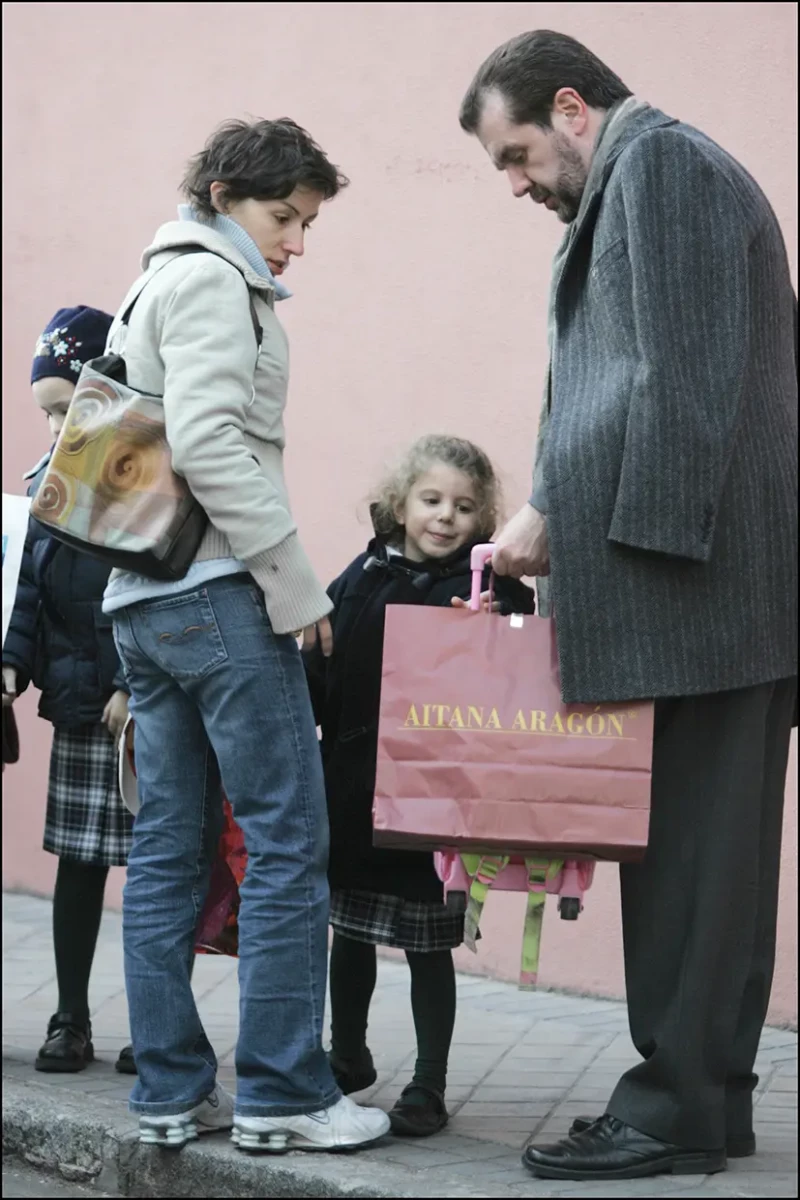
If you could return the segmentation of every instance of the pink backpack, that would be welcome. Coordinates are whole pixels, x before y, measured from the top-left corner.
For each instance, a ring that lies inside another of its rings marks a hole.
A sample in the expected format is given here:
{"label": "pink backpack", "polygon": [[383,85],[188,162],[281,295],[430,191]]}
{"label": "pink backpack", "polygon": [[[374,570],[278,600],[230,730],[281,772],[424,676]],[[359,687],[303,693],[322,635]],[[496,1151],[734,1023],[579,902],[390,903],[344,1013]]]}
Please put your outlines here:
{"label": "pink backpack", "polygon": [[435,868],[444,885],[445,900],[451,910],[465,913],[465,945],[476,952],[477,933],[484,905],[489,889],[527,893],[528,899],[523,937],[520,988],[534,988],[537,981],[542,926],[546,893],[557,895],[560,915],[563,920],[576,920],[583,909],[584,894],[592,885],[595,865],[594,861],[567,861],[515,854],[507,856],[475,853],[463,854],[451,849],[434,854]]}

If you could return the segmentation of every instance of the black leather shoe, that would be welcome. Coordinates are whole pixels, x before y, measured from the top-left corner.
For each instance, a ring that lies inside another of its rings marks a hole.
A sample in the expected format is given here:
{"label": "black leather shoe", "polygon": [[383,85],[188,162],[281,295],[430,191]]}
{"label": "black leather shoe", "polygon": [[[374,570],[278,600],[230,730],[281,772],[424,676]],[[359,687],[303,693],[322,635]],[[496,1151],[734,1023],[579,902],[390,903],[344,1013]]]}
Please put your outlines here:
{"label": "black leather shoe", "polygon": [[90,1023],[67,1013],[57,1013],[51,1019],[48,1026],[47,1039],[40,1049],[35,1062],[35,1069],[42,1072],[53,1073],[66,1073],[82,1071],[94,1058]]}
{"label": "black leather shoe", "polygon": [[523,1155],[523,1164],[535,1175],[541,1178],[592,1181],[642,1178],[664,1173],[679,1174],[711,1174],[724,1170],[727,1164],[725,1151],[694,1150],[658,1141],[632,1128],[616,1118],[605,1115],[582,1132],[550,1146],[528,1146]]}
{"label": "black leather shoe", "polygon": [[[754,1156],[756,1152],[756,1139],[754,1133],[729,1136],[726,1141],[726,1158],[731,1159],[737,1159]],[[570,1129],[570,1136],[583,1132],[589,1128],[598,1118],[578,1117],[574,1121]]]}
{"label": "black leather shoe", "polygon": [[134,1075],[138,1074],[133,1051],[132,1044],[122,1048],[115,1066],[116,1071],[123,1074]]}
{"label": "black leather shoe", "polygon": [[348,1095],[362,1091],[373,1085],[377,1080],[377,1075],[370,1050],[366,1046],[357,1060],[346,1060],[339,1057],[331,1050],[328,1055],[330,1067],[337,1084],[344,1095]]}
{"label": "black leather shoe", "polygon": [[422,1137],[432,1136],[446,1127],[449,1119],[442,1094],[435,1089],[412,1082],[405,1089],[389,1114],[392,1131],[397,1136]]}

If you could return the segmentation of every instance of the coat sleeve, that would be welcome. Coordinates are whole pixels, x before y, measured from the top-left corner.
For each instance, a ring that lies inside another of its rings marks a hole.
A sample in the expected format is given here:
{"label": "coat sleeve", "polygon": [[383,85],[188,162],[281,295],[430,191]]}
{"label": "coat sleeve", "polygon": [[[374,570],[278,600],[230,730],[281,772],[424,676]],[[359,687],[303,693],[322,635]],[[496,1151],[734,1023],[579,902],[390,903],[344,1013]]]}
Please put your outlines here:
{"label": "coat sleeve", "polygon": [[[302,651],[302,658],[316,724],[322,726],[327,692],[327,677],[329,660],[323,655],[318,639],[311,649]],[[332,582],[327,590],[327,594],[334,607],[330,617],[334,635],[334,646],[335,648],[336,613],[345,585],[345,576],[342,575]]]}
{"label": "coat sleeve", "polygon": [[[548,503],[543,469],[544,451],[547,440],[549,417],[549,410],[546,403],[548,397],[546,396],[540,415],[535,454],[532,487],[529,504],[543,515],[547,515]],[[549,386],[547,392],[549,397]]]}
{"label": "coat sleeve", "polygon": [[749,236],[744,213],[725,175],[706,158],[701,147],[679,131],[661,130],[631,144],[608,187],[622,192],[631,276],[632,317],[638,348],[638,361],[630,401],[618,489],[608,537],[621,545],[704,563],[711,558],[719,503],[732,451],[743,392],[749,327],[748,262]]}
{"label": "coat sleeve", "polygon": [[121,662],[119,665],[113,681],[113,687],[115,691],[121,691],[130,696],[130,690]]}
{"label": "coat sleeve", "polygon": [[535,610],[535,595],[533,590],[518,580],[508,577],[498,577],[495,581],[495,592],[496,598],[500,603],[500,614],[506,616],[513,614],[533,614]]}
{"label": "coat sleeve", "polygon": [[33,551],[33,539],[29,522],[24,548],[15,602],[2,652],[3,665],[13,667],[17,672],[17,687],[20,694],[27,688],[33,676],[39,625],[40,598],[34,572]]}
{"label": "coat sleeve", "polygon": [[327,662],[317,642],[310,650],[303,650],[302,657],[304,667],[316,725],[321,726],[323,718],[326,694]]}

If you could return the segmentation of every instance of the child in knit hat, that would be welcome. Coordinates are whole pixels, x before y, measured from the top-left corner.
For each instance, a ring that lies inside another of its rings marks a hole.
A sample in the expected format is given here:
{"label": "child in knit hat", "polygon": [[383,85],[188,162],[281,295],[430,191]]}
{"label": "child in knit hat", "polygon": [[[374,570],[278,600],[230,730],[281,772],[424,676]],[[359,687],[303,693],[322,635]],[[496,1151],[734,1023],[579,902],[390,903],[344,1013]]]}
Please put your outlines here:
{"label": "child in knit hat", "polygon": [[[122,803],[117,782],[117,741],[127,716],[127,695],[113,638],[111,618],[102,615],[102,599],[109,573],[108,567],[52,538],[42,526],[30,520],[16,602],[3,650],[4,704],[13,702],[31,682],[40,692],[39,715],[54,726],[43,848],[59,857],[54,896],[53,930],[59,1001],[34,1066],[45,1073],[82,1071],[93,1058],[88,991],[109,866],[125,866],[131,839],[132,819]],[[112,317],[96,309],[82,306],[58,310],[37,341],[31,375],[33,399],[47,418],[52,438],[58,438],[84,362],[103,355]],[[38,491],[53,449],[27,475],[29,496]],[[124,1047],[116,1066],[123,1073],[136,1073],[131,1047]]]}
{"label": "child in knit hat", "polygon": [[[47,416],[52,436],[56,440],[61,429],[84,362],[103,354],[112,319],[110,315],[96,309],[81,306],[58,310],[37,341],[31,372],[32,391],[34,400]],[[42,467],[41,462],[35,469],[37,473]]]}

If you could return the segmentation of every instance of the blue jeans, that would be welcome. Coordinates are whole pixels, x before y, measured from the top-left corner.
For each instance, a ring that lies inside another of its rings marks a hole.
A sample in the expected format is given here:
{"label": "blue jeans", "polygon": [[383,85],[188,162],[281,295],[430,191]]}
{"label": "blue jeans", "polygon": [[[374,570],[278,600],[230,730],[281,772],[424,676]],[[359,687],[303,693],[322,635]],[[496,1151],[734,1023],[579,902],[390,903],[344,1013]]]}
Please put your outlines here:
{"label": "blue jeans", "polygon": [[138,1077],[130,1099],[133,1111],[157,1115],[176,1114],[202,1101],[215,1087],[217,1061],[196,1009],[189,977],[195,930],[222,828],[222,784],[245,838],[248,857],[239,917],[240,1034],[236,1054],[238,1114],[270,1117],[310,1112],[333,1105],[340,1097],[321,1043],[326,984],[329,896],[326,876],[328,836],[323,780],[317,737],[300,654],[293,637],[273,634],[261,593],[248,575],[215,580],[195,591],[135,605],[115,614],[115,638],[131,694],[140,805],[135,824],[122,907],[126,983]]}

